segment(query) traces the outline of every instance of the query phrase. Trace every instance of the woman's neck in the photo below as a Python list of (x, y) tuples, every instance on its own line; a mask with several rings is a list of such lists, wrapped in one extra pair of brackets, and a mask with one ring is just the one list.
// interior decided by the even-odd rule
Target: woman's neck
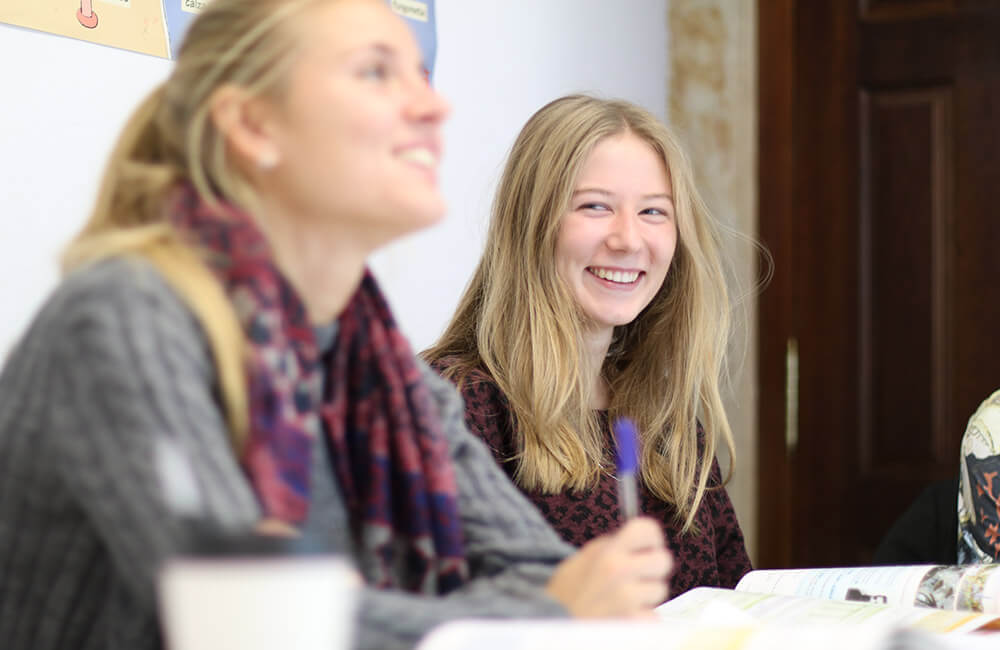
[(335, 224), (325, 224), (316, 228), (305, 228), (291, 220), (276, 218), (267, 218), (261, 223), (273, 251), (276, 263), (298, 293), (306, 308), (311, 324), (320, 325), (333, 322), (343, 310), (360, 283), (368, 255), (370, 251), (349, 233), (337, 228)]
[(600, 410), (607, 409), (610, 402), (610, 392), (602, 373), (602, 369), (612, 340), (613, 328), (584, 331), (584, 348), (583, 352), (587, 363), (586, 367), (591, 374), (591, 389), (590, 408)]

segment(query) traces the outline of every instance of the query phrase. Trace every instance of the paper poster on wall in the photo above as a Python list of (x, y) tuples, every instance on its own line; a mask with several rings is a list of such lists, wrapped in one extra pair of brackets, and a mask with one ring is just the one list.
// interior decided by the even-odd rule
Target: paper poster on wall
[(188, 26), (198, 13), (208, 4), (208, 0), (163, 0), (163, 6), (168, 38), (169, 58), (176, 58)]
[(405, 18), (413, 30), (423, 53), (424, 61), (425, 75), (429, 81), (433, 81), (433, 71), (436, 53), (436, 26), (434, 0), (389, 0), (390, 5), (394, 12)]
[(0, 5), (0, 22), (162, 57), (168, 56), (168, 46), (161, 0), (1, 0)]
[[(0, 22), (101, 44), (168, 58), (176, 57), (188, 26), (195, 17), (211, 0), (1, 0), (0, 5)], [(415, 34), (424, 56), (425, 76), (432, 81), (436, 49), (436, 36), (434, 0), (387, 0), (392, 9), (409, 23)]]

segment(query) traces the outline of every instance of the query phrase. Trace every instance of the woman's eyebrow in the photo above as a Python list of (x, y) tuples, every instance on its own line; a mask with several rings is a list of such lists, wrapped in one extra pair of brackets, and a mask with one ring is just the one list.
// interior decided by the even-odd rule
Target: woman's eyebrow
[[(574, 191), (573, 196), (586, 193), (594, 193), (606, 196), (614, 196), (614, 193), (608, 190), (597, 188), (581, 188)], [(669, 193), (652, 193), (640, 196), (644, 200), (653, 200), (660, 199), (672, 202), (674, 197)]]
[(396, 57), (398, 54), (397, 49), (391, 44), (384, 42), (377, 42), (373, 43), (365, 43), (350, 47), (342, 51), (343, 56), (349, 57), (355, 55), (373, 53), (389, 57)]

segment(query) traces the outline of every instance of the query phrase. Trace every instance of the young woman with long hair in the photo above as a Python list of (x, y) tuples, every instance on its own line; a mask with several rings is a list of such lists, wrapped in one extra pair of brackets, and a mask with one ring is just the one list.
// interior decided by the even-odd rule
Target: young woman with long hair
[(640, 433), (641, 510), (663, 524), (678, 566), (670, 584), (673, 596), (696, 585), (732, 586), (750, 567), (744, 541), (715, 458), (718, 444), (734, 447), (719, 388), (729, 330), (730, 305), (720, 252), (720, 231), (695, 189), (689, 162), (673, 134), (650, 113), (630, 103), (574, 94), (554, 101), (534, 113), (515, 141), (497, 190), (483, 256), (443, 337), (423, 355), (443, 375), (457, 383), (465, 398), (467, 425), (485, 440), (503, 467), (567, 541), (578, 545), (619, 525), (610, 422), (622, 415), (634, 420)]

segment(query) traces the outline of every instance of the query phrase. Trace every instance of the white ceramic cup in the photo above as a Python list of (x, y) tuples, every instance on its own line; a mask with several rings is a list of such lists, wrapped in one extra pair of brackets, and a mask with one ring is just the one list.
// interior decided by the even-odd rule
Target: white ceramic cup
[(348, 648), (352, 642), (359, 580), (355, 572), (340, 558), (332, 556), (238, 556), (234, 557), (182, 558), (171, 561), (161, 573), (158, 586), (162, 627), (168, 650), (276, 650), (282, 648), (301, 650), (335, 650)]

